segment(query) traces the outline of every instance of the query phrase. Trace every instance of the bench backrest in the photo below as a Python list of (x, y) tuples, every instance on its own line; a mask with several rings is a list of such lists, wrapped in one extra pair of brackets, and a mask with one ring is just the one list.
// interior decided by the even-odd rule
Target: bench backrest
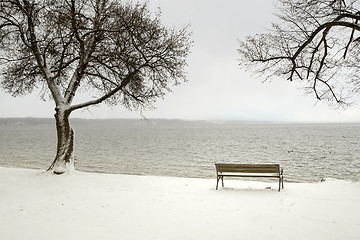
[(217, 173), (218, 172), (234, 172), (243, 173), (280, 173), (280, 165), (278, 164), (215, 164)]

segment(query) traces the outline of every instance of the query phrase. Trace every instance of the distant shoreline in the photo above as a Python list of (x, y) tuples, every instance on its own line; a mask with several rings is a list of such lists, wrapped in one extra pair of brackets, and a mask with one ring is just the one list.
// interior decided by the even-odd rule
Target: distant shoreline
[[(360, 124), (360, 122), (330, 122), (332, 121), (324, 122), (312, 122), (278, 121), (259, 121), (237, 120), (195, 120), (177, 119), (155, 118), (103, 118), (105, 119), (99, 118), (90, 119), (86, 118), (70, 118), (71, 123), (78, 124), (106, 123), (115, 123), (128, 124), (139, 123), (172, 124), (207, 124), (220, 125), (225, 124), (229, 125), (248, 124), (304, 124), (302, 125), (314, 124)], [(47, 118), (25, 117), (2, 117), (0, 120), (0, 125), (29, 125), (52, 124), (56, 123), (54, 118)]]

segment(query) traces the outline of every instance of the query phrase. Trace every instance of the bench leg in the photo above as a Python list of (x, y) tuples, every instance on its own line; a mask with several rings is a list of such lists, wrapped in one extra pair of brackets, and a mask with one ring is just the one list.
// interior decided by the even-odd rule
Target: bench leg
[(283, 176), (282, 176), (280, 177), (279, 178), (279, 191), (278, 189), (279, 193), (281, 188), (284, 189)]
[(219, 177), (217, 177), (216, 191), (217, 189), (218, 191), (218, 185), (220, 178), (222, 182), (222, 187), (224, 187), (223, 177), (221, 176)]
[(281, 169), (281, 174), (280, 174), (282, 185), (282, 190), (284, 187), (284, 182), (283, 184), (284, 180), (283, 169)]
[(280, 192), (281, 184), (281, 177), (279, 177), (279, 187), (278, 191)]

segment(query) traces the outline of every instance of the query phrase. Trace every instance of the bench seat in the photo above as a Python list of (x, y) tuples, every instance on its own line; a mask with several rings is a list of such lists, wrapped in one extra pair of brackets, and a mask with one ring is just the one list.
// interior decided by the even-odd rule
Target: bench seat
[(222, 181), (222, 185), (224, 188), (223, 177), (260, 177), (279, 178), (279, 192), (282, 185), (283, 189), (283, 169), (281, 169), (279, 164), (215, 164), (217, 176), (216, 190), (218, 189), (218, 185), (220, 178)]

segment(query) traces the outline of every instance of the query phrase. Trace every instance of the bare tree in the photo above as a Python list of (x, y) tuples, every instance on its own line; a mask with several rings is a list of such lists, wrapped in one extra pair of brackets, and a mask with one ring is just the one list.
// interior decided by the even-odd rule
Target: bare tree
[(240, 41), (239, 53), (241, 58), (240, 66), (270, 78), (274, 76), (285, 76), (289, 81), (298, 80), (306, 82), (306, 92), (313, 93), (319, 101), (323, 99), (332, 105), (345, 107), (351, 104), (351, 97), (359, 93), (360, 89), (360, 27), (359, 23), (360, 17), (360, 0), (277, 0), (276, 6), (280, 13), (276, 16), (280, 19), (279, 23), (273, 23), (271, 28), (265, 33), (247, 37), (245, 41)]
[[(74, 133), (69, 121), (70, 114), (74, 111), (104, 102), (110, 105), (121, 104), (130, 109), (136, 109), (153, 106), (154, 101), (169, 91), (171, 86), (186, 81), (184, 67), (192, 44), (187, 27), (177, 30), (162, 26), (159, 13), (151, 14), (146, 4), (135, 3), (112, 0), (0, 0), (0, 64), (2, 88), (14, 96), (28, 94), (38, 87), (55, 103), (55, 113), (58, 141), (56, 157), (48, 170), (58, 174), (74, 169), (73, 143)], [(72, 104), (76, 94), (81, 91), (93, 94), (88, 101)]]

